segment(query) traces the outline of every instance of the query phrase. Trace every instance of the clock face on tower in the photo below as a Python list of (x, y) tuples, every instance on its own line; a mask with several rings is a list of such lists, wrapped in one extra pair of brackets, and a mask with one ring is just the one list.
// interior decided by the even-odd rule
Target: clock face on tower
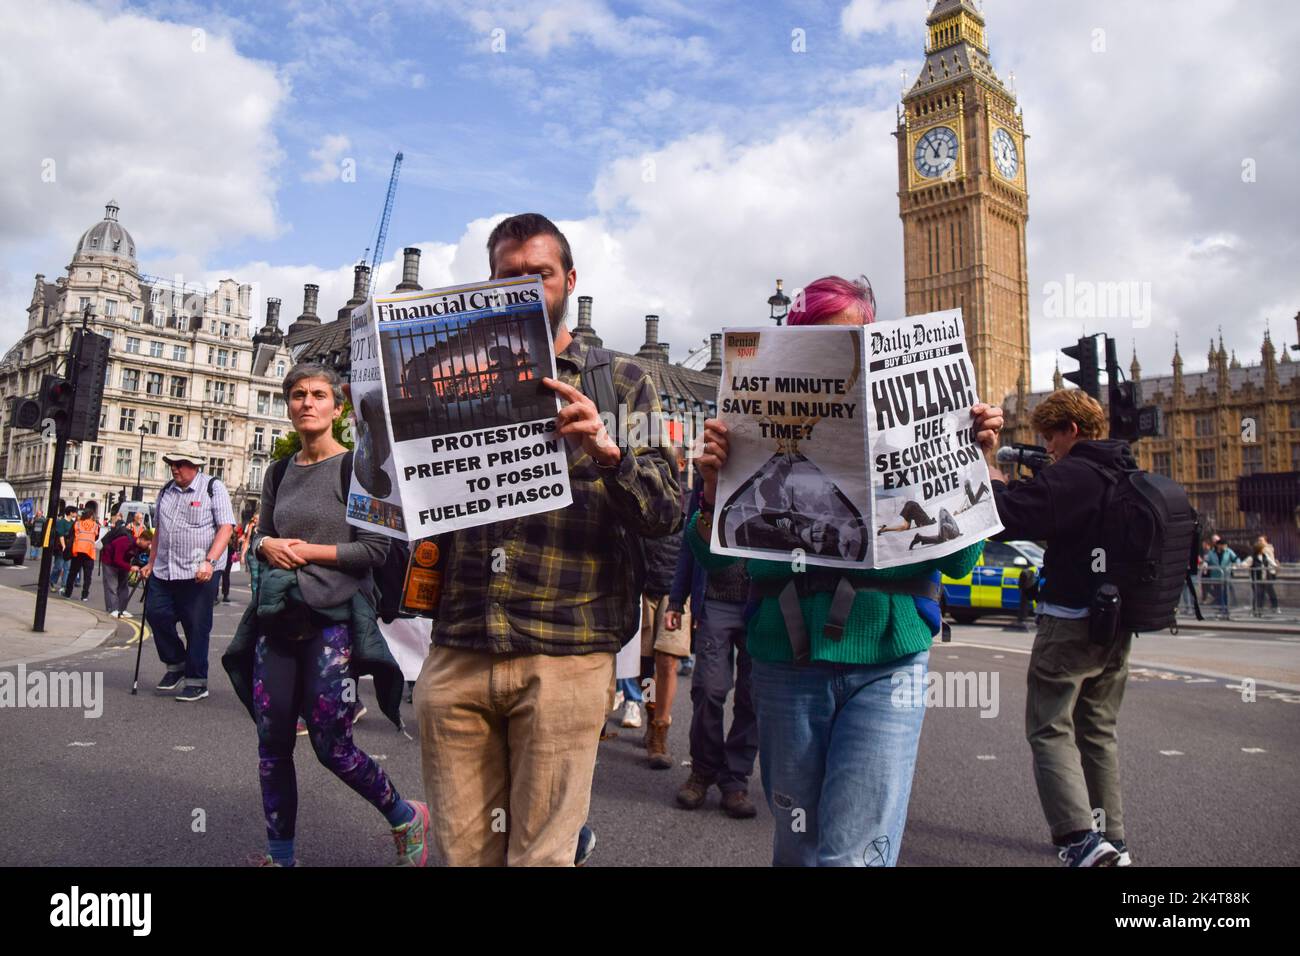
[(1007, 180), (1015, 180), (1018, 170), (1019, 160), (1016, 145), (1011, 135), (1004, 128), (998, 128), (993, 136), (992, 141), (994, 160), (999, 173)]
[(919, 173), (926, 178), (938, 178), (950, 170), (956, 164), (958, 149), (958, 142), (956, 134), (950, 127), (938, 126), (929, 130), (917, 140), (914, 155), (914, 163)]

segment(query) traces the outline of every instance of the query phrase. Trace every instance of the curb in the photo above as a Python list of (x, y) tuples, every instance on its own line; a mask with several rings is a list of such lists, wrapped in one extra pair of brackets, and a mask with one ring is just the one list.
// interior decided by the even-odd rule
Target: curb
[[(0, 668), (6, 668), (52, 660), (85, 652), (98, 647), (114, 636), (117, 631), (117, 620), (110, 617), (106, 611), (82, 604), (78, 601), (75, 609), (89, 614), (95, 621), (95, 625), (85, 630), (69, 644), (49, 651), (20, 658), (0, 660)], [(14, 588), (7, 585), (0, 585), (0, 591), (9, 590), (31, 593), (24, 588)]]

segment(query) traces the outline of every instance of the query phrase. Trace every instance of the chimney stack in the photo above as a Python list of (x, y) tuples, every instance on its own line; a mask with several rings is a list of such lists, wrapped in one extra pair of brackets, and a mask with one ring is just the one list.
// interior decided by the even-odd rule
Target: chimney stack
[(369, 267), (363, 261), (354, 267), (354, 288), (352, 296), (344, 306), (339, 309), (338, 318), (343, 319), (349, 318), (354, 308), (365, 303), (369, 286)]
[(590, 347), (603, 347), (603, 341), (596, 333), (592, 325), (592, 304), (593, 300), (591, 296), (578, 296), (578, 317), (577, 326), (573, 333), (574, 337), (584, 340)]
[(661, 345), (658, 340), (659, 315), (645, 315), (645, 322), (646, 333), (644, 342), (636, 354), (640, 358), (658, 360), (662, 359)]
[(286, 334), (290, 336), (302, 329), (321, 325), (321, 320), (317, 314), (317, 307), (319, 291), (319, 286), (315, 284), (305, 284), (304, 291), (303, 313), (288, 327)]
[(402, 282), (396, 286), (396, 291), (421, 291), (422, 287), (419, 283), (419, 266), (421, 251), (418, 247), (408, 247), (403, 249), (403, 275)]
[(283, 341), (284, 336), (278, 326), (281, 304), (281, 299), (274, 297), (269, 297), (266, 301), (266, 313), (264, 326), (253, 335), (253, 342), (259, 345), (265, 344), (278, 345)]
[(712, 333), (710, 337), (710, 359), (703, 368), (704, 372), (714, 375), (720, 375), (722, 367), (722, 333)]

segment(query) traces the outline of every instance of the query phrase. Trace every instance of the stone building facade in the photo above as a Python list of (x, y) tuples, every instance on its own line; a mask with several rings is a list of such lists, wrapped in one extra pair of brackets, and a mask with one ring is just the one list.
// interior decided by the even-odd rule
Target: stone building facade
[[(268, 327), (251, 335), (252, 286), (225, 278), (209, 288), (142, 275), (137, 266), (135, 240), (118, 220), (119, 207), (110, 201), (104, 219), (82, 234), (65, 274), (51, 283), (37, 274), (24, 334), (0, 361), (0, 396), (37, 396), (43, 373), (63, 374), (73, 332), (90, 306), (90, 331), (112, 338), (97, 441), (69, 445), (61, 495), (71, 503), (129, 497), (138, 481), (150, 501), (170, 477), (160, 455), (187, 439), (199, 442), (209, 457), (208, 472), (224, 480), (239, 512), (259, 496), (266, 457), (258, 451), (290, 428), (279, 386), (290, 360), (283, 334), (273, 327), (279, 310), (268, 307)], [(54, 442), (34, 432), (9, 428), (6, 419), (0, 445), (0, 473), (13, 484), (20, 499), (31, 497), (45, 510), (53, 466)]]
[[(1245, 364), (1224, 348), (1221, 335), (1217, 344), (1211, 340), (1206, 371), (1185, 372), (1179, 345), (1175, 342), (1170, 374), (1145, 378), (1136, 354), (1129, 365), (1129, 378), (1141, 385), (1142, 403), (1156, 405), (1162, 414), (1160, 435), (1143, 438), (1132, 445), (1141, 468), (1173, 478), (1186, 488), (1207, 532), (1221, 533), (1239, 553), (1260, 533), (1267, 534), (1283, 560), (1300, 560), (1300, 500), (1295, 491), (1300, 485), (1300, 367), (1284, 344), (1278, 349), (1267, 332), (1261, 344), (1259, 363)], [(1027, 393), (1022, 384), (1017, 393), (1007, 398), (1004, 445), (1014, 441), (1041, 443), (1028, 424), (1033, 409), (1049, 392)], [(1063, 387), (1059, 367), (1053, 385)], [(1297, 333), (1300, 337), (1300, 318), (1297, 314)]]

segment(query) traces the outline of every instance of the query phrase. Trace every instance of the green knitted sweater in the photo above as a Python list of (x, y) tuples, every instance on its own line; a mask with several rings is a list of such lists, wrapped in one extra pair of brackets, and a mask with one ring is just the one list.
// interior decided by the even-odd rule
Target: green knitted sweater
[[(918, 612), (912, 596), (871, 591), (858, 591), (840, 641), (825, 638), (822, 631), (831, 601), (831, 592), (816, 593), (799, 599), (810, 644), (810, 659), (845, 664), (881, 664), (927, 649), (933, 639), (929, 628)], [(776, 597), (764, 597), (747, 625), (747, 650), (753, 659), (768, 662), (789, 662), (794, 658), (778, 601)], [(954, 579), (969, 574), (983, 551), (982, 540), (945, 557), (891, 569), (844, 572), (852, 580), (899, 580), (925, 575), (937, 570)], [(752, 581), (789, 579), (794, 573), (789, 563), (715, 555), (700, 537), (696, 527), (700, 512), (693, 513), (684, 535), (695, 557), (707, 572), (744, 559)]]

